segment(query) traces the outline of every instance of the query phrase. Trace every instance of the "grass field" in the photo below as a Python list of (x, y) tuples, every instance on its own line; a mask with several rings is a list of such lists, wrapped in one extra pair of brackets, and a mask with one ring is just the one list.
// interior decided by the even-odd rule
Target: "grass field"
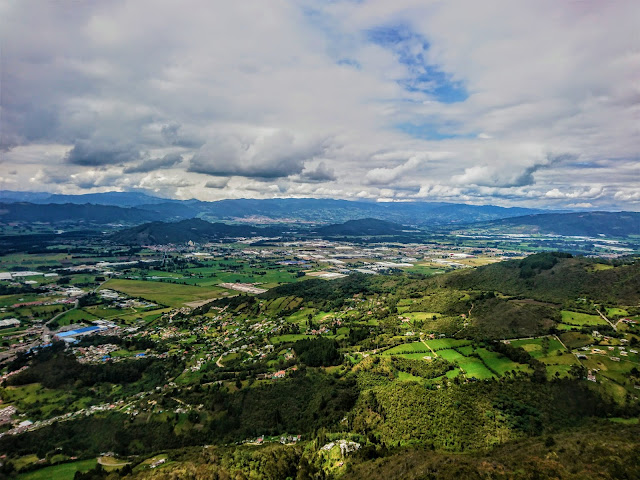
[(200, 287), (196, 286), (134, 280), (116, 279), (111, 279), (100, 288), (104, 288), (119, 291), (133, 297), (140, 297), (161, 304), (176, 307), (182, 306), (186, 303), (201, 300), (216, 298), (223, 296), (223, 289), (212, 287)]
[(0, 295), (0, 307), (5, 307), (10, 306), (17, 303), (23, 303), (41, 300), (44, 298), (36, 294), (16, 294), (14, 295)]
[(387, 355), (410, 354), (424, 352), (426, 352), (422, 355), (427, 355), (431, 353), (428, 347), (421, 342), (414, 342), (396, 346), (383, 352), (382, 355)]
[(94, 468), (97, 463), (97, 459), (87, 459), (89, 460), (84, 460), (46, 467), (42, 469), (18, 475), (16, 478), (19, 480), (73, 480), (75, 473), (79, 471), (82, 472), (86, 472), (91, 469)]
[(422, 264), (418, 264), (411, 267), (403, 268), (404, 271), (412, 273), (416, 273), (424, 275), (432, 275), (437, 274), (444, 273), (444, 270), (435, 266)]
[(598, 315), (593, 315), (570, 311), (564, 310), (561, 312), (562, 316), (562, 322), (566, 324), (575, 325), (604, 325), (607, 323)]
[(545, 352), (544, 344), (545, 346), (545, 339), (541, 338), (511, 341), (511, 345), (515, 347), (520, 347), (529, 353), (532, 357), (537, 358), (545, 357), (554, 355), (559, 351), (563, 351), (565, 350), (560, 342), (554, 338), (546, 337), (544, 338), (548, 338), (548, 347)]
[(165, 308), (134, 313), (128, 313), (123, 315), (119, 315), (117, 318), (123, 322), (127, 324), (133, 324), (139, 320), (146, 323), (150, 323), (162, 316), (162, 314), (169, 312), (170, 310), (169, 308)]
[(628, 316), (629, 314), (627, 310), (620, 308), (606, 308), (606, 313), (608, 317), (619, 317)]
[(61, 326), (69, 325), (71, 324), (80, 322), (85, 320), (90, 322), (99, 318), (83, 310), (76, 309), (72, 309), (67, 312), (57, 319), (57, 323)]
[(579, 348), (584, 346), (593, 344), (594, 340), (592, 336), (578, 332), (567, 332), (560, 335), (560, 340), (569, 348)]
[(315, 338), (315, 335), (295, 334), (286, 334), (282, 335), (276, 336), (270, 338), (270, 342), (274, 343), (274, 344), (278, 343), (293, 342), (309, 338)]
[[(268, 262), (252, 266), (245, 262), (213, 262), (205, 267), (190, 268), (186, 272), (196, 275), (183, 279), (186, 283), (194, 285), (207, 286), (215, 285), (219, 283), (234, 282), (251, 283), (258, 282), (262, 284), (268, 289), (279, 284), (297, 281), (301, 277), (297, 277), (295, 272), (290, 272), (286, 270), (297, 270), (297, 267), (279, 265)], [(230, 263), (233, 263), (233, 269), (228, 268)]]
[(467, 377), (474, 377), (478, 379), (484, 379), (494, 377), (493, 373), (483, 364), (481, 360), (475, 357), (469, 357), (452, 349), (446, 349), (438, 351), (438, 355), (446, 360), (457, 364)]
[(24, 385), (4, 388), (2, 391), (2, 401), (14, 404), (18, 409), (23, 411), (31, 409), (36, 404), (40, 412), (37, 416), (32, 415), (30, 419), (32, 420), (49, 418), (54, 415), (56, 410), (61, 411), (66, 408), (72, 411), (78, 410), (91, 404), (92, 397), (82, 397), (75, 400), (71, 394), (62, 390), (47, 389), (38, 383)]
[(448, 338), (441, 338), (443, 339), (426, 340), (426, 343), (435, 351), (452, 348), (463, 347), (471, 344), (471, 341), (467, 340), (463, 340)]
[(424, 321), (429, 321), (433, 320), (434, 315), (437, 318), (441, 316), (442, 315), (438, 313), (428, 312), (407, 312), (403, 314), (404, 316), (410, 318), (411, 320)]
[(511, 361), (510, 359), (495, 352), (487, 350), (483, 348), (479, 348), (476, 352), (488, 366), (500, 375), (502, 375), (513, 370), (520, 371), (524, 370), (527, 371), (530, 367)]

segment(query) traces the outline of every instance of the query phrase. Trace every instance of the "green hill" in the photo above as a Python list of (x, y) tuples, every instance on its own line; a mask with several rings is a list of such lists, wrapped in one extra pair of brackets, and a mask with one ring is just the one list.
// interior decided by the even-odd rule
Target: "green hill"
[(154, 244), (185, 243), (190, 241), (197, 242), (205, 242), (220, 238), (264, 235), (272, 233), (269, 229), (243, 225), (230, 225), (223, 223), (212, 223), (199, 219), (190, 219), (172, 223), (162, 222), (153, 222), (122, 230), (112, 235), (109, 239), (114, 243), (131, 245)]
[(578, 213), (548, 213), (508, 218), (493, 221), (479, 226), (485, 229), (507, 233), (552, 234), (570, 236), (588, 236), (595, 237), (602, 235), (609, 237), (624, 237), (640, 234), (640, 212), (582, 212)]
[(524, 259), (501, 262), (448, 276), (441, 279), (445, 286), (463, 289), (476, 289), (486, 291), (495, 291), (510, 295), (520, 295), (537, 300), (562, 304), (568, 300), (574, 300), (579, 297), (585, 297), (600, 303), (610, 303), (624, 305), (632, 305), (640, 303), (640, 263), (621, 264), (612, 268), (602, 269), (596, 267), (603, 261), (581, 257), (574, 257), (559, 253), (543, 253), (530, 256)]

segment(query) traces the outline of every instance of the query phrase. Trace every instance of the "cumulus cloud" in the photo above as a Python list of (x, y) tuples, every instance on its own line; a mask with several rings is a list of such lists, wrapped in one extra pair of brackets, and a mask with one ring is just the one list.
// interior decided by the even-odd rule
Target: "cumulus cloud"
[(263, 134), (238, 133), (225, 135), (219, 135), (205, 144), (192, 158), (188, 170), (193, 172), (217, 176), (234, 175), (247, 177), (276, 178), (302, 173), (306, 161), (325, 153), (326, 147), (324, 139), (314, 139), (298, 138), (287, 131), (277, 131)]
[(337, 177), (333, 168), (327, 166), (325, 162), (322, 161), (313, 167), (306, 166), (298, 177), (301, 181), (314, 183), (319, 182), (335, 181)]
[(536, 183), (534, 173), (542, 169), (548, 168), (563, 161), (575, 160), (576, 156), (572, 154), (555, 155), (551, 154), (543, 154), (539, 146), (531, 145), (514, 148), (493, 150), (489, 153), (485, 151), (479, 154), (484, 158), (491, 156), (491, 162), (466, 168), (463, 174), (452, 176), (453, 184), (499, 187), (519, 187), (532, 185)]
[(182, 162), (183, 158), (181, 154), (174, 153), (172, 154), (168, 154), (160, 158), (151, 158), (143, 161), (137, 164), (128, 166), (124, 168), (123, 173), (145, 173), (160, 169), (173, 167)]
[(226, 177), (216, 177), (218, 178), (210, 179), (203, 185), (207, 188), (217, 189), (221, 189), (227, 186), (229, 182), (230, 179)]
[(114, 144), (104, 141), (94, 142), (82, 140), (76, 143), (66, 156), (66, 161), (71, 164), (88, 167), (92, 167), (117, 164), (125, 163), (134, 161), (140, 158), (140, 151), (134, 145), (122, 145)]

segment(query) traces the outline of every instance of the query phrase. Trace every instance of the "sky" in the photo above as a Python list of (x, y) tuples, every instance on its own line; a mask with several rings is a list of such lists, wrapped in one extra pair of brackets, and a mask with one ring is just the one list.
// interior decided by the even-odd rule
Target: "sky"
[(74, 194), (110, 191), (139, 191), (179, 199), (309, 197), (380, 201), (438, 201), (561, 209), (640, 210), (640, 1), (566, 0), (484, 1), (374, 0), (245, 0), (237, 2), (214, 0), (85, 0), (0, 0), (0, 189)]

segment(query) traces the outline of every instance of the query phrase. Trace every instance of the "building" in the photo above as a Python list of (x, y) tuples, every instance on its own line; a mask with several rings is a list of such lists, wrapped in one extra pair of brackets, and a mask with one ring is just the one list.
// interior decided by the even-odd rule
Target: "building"
[(0, 329), (5, 328), (9, 328), (16, 327), (20, 325), (20, 321), (15, 318), (8, 318), (10, 319), (6, 319), (0, 320)]
[(97, 332), (103, 330), (105, 330), (109, 327), (103, 326), (92, 326), (63, 332), (59, 332), (54, 335), (54, 339), (64, 341), (68, 343), (75, 343), (77, 337), (85, 336), (90, 335)]

